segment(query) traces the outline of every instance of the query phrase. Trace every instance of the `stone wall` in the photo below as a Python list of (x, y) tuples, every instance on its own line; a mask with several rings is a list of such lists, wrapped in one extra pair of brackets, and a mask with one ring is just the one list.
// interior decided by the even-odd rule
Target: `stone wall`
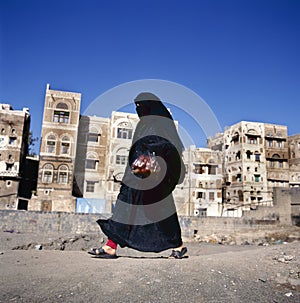
[[(242, 218), (222, 217), (189, 217), (179, 216), (183, 237), (192, 238), (195, 234), (208, 235), (215, 233), (231, 233), (239, 231), (250, 231), (277, 226), (287, 226), (298, 225), (297, 223), (300, 218), (300, 188), (287, 189), (283, 188), (274, 188), (274, 207), (259, 207), (257, 210), (245, 212)], [(99, 233), (99, 228), (96, 219), (107, 217), (107, 215), (101, 214), (66, 213), (64, 212), (49, 212), (5, 210), (0, 210), (0, 217), (1, 219), (0, 230), (12, 230), (24, 233), (28, 232), (33, 233), (51, 233), (74, 234), (80, 234)]]
[(295, 225), (300, 226), (300, 188), (298, 187), (299, 188), (293, 187), (295, 188), (291, 188), (290, 193), (291, 191), (291, 209), (292, 221), (293, 225)]
[[(20, 211), (0, 210), (1, 223), (0, 230), (5, 231), (11, 230), (16, 232), (25, 233), (45, 233), (51, 234), (56, 233), (73, 235), (74, 234), (88, 234), (99, 233), (100, 229), (95, 220), (106, 217), (104, 215), (96, 214), (92, 214), (53, 212)], [(182, 230), (182, 234), (184, 238), (193, 238), (195, 234), (208, 235), (215, 233), (233, 233), (239, 231), (251, 231), (276, 225), (279, 226), (281, 222), (274, 220), (260, 220), (253, 218), (242, 218), (198, 217), (179, 217), (180, 223)]]
[(243, 212), (243, 218), (249, 218), (259, 220), (265, 220), (263, 221), (273, 220), (277, 221), (282, 225), (292, 225), (291, 206), (291, 190), (288, 188), (278, 188), (274, 187), (273, 190), (273, 207), (267, 206), (257, 206), (256, 210), (246, 211)]
[(282, 226), (279, 221), (272, 219), (268, 220), (245, 217), (240, 218), (238, 217), (201, 217), (180, 217), (180, 224), (182, 228), (182, 233), (183, 237), (188, 238), (192, 238), (196, 235), (204, 236), (214, 234), (232, 234), (236, 232), (249, 232), (253, 231), (270, 229), (270, 228)]
[(19, 211), (1, 210), (0, 213), (1, 223), (0, 228), (3, 232), (9, 230), (22, 233), (48, 233), (77, 234), (99, 233), (99, 226), (95, 221), (104, 215), (96, 214), (79, 214), (59, 212), (49, 212), (27, 211)]

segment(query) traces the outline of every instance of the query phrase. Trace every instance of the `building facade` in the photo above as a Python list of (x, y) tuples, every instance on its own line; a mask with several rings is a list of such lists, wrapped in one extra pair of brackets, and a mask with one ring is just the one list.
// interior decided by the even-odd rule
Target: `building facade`
[(268, 193), (268, 199), (273, 202), (273, 187), (283, 187), (288, 188), (290, 183), (289, 182), (289, 165), (288, 142), (288, 133), (287, 126), (278, 125), (274, 124), (264, 124), (265, 132), (265, 151), (267, 171)]
[(104, 118), (92, 116), (81, 116), (79, 123), (76, 159), (75, 164), (75, 178), (74, 182), (73, 195), (77, 197), (76, 212), (87, 213), (100, 213), (111, 212), (111, 209), (106, 201), (106, 185), (107, 159), (109, 143), (109, 118)]
[(300, 134), (295, 135), (291, 136), (288, 137), (289, 155), (289, 181), (290, 187), (300, 187)]
[[(224, 211), (222, 201), (222, 163), (219, 151), (214, 151), (208, 148), (198, 148), (191, 146), (184, 153), (184, 160), (187, 170), (187, 172), (184, 183), (185, 192), (185, 196), (189, 200), (185, 202), (188, 206), (184, 213), (180, 212), (183, 215), (206, 216), (222, 216)], [(176, 190), (174, 194), (176, 201), (178, 195)]]
[[(139, 119), (137, 114), (116, 111), (111, 113), (111, 117), (80, 116), (81, 93), (52, 90), (48, 84), (46, 90), (39, 157), (27, 158), (30, 123), (30, 115), (27, 109), (15, 111), (8, 104), (0, 104), (0, 209), (18, 209), (42, 211), (53, 211), (95, 213), (112, 213), (126, 167), (134, 132)], [(241, 121), (225, 129), (223, 133), (219, 133), (207, 140), (207, 148), (198, 148), (191, 146), (183, 152), (183, 159), (186, 169), (185, 180), (176, 186), (173, 194), (178, 214), (184, 216), (242, 216), (244, 212), (255, 211), (261, 206), (273, 206), (273, 189), (279, 187), (283, 188), (300, 187), (300, 134), (289, 136), (287, 126), (266, 123)]]
[(30, 127), (30, 115), (29, 111), (26, 107), (22, 110), (15, 110), (8, 104), (0, 104), (0, 209), (19, 209), (18, 196), (18, 192), (21, 179), (23, 175), (26, 155), (28, 151), (28, 142)]
[(51, 90), (48, 83), (46, 90), (42, 128), (38, 177), (36, 196), (31, 199), (28, 210), (53, 211), (66, 211), (71, 212), (75, 211), (76, 200), (72, 194), (73, 190), (74, 172), (76, 150), (80, 111), (81, 95), (80, 93)]
[(229, 216), (242, 216), (242, 211), (254, 210), (260, 206), (273, 206), (273, 187), (289, 187), (288, 137), (287, 132), (287, 127), (281, 125), (243, 121), (232, 126), (228, 127), (225, 131), (208, 140), (208, 145), (211, 149), (220, 151), (223, 161), (224, 193), (223, 202)]
[(122, 179), (126, 168), (129, 151), (131, 146), (133, 137), (134, 131), (139, 120), (138, 115), (129, 113), (119, 112), (113, 112), (110, 119), (109, 130), (109, 142), (107, 162), (106, 173), (107, 178), (106, 187), (106, 199), (107, 203), (113, 207), (117, 199), (120, 187), (120, 182)]

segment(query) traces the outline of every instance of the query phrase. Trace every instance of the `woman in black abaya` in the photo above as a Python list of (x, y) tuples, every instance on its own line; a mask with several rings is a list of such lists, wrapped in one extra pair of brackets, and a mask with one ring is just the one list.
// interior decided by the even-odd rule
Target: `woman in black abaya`
[(134, 249), (145, 252), (158, 252), (172, 248), (171, 258), (181, 258), (187, 251), (182, 242), (181, 231), (173, 199), (172, 192), (177, 184), (183, 181), (185, 171), (182, 159), (183, 146), (176, 129), (171, 115), (159, 98), (151, 93), (141, 93), (135, 98), (136, 110), (140, 120), (136, 128), (128, 159), (128, 164), (121, 185), (113, 215), (110, 219), (97, 221), (108, 240), (104, 247), (92, 249), (89, 253), (100, 258), (116, 258), (117, 245)]

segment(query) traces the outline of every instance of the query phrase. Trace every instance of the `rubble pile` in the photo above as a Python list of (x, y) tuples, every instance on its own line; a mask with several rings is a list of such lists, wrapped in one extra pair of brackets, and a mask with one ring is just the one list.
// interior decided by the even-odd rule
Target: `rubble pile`
[(265, 246), (277, 244), (291, 243), (295, 241), (300, 241), (300, 234), (299, 229), (291, 232), (287, 231), (263, 232), (242, 233), (224, 234), (220, 234), (214, 233), (210, 235), (200, 235), (196, 234), (194, 237), (194, 241), (198, 242), (227, 245), (252, 245)]
[(98, 243), (99, 245), (104, 242), (104, 238), (100, 238), (96, 235), (77, 235), (75, 236), (59, 237), (55, 239), (49, 237), (48, 240), (43, 242), (31, 241), (25, 244), (13, 246), (12, 250), (27, 250), (31, 249), (40, 250), (62, 250), (60, 251), (69, 250), (78, 251), (80, 250), (85, 251), (91, 248), (92, 243)]

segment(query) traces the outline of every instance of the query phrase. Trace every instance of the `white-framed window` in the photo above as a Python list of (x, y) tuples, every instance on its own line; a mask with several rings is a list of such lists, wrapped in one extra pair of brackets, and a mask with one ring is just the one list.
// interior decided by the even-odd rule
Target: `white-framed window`
[(89, 169), (96, 170), (98, 167), (99, 160), (95, 159), (86, 159), (86, 169)]
[(14, 165), (14, 163), (6, 163), (6, 171), (13, 171)]
[(257, 137), (249, 136), (247, 136), (247, 143), (250, 144), (257, 144), (258, 142), (257, 141)]
[(58, 183), (67, 184), (68, 182), (68, 167), (65, 165), (61, 165), (58, 170)]
[(53, 181), (53, 166), (50, 164), (45, 164), (43, 168), (42, 175), (42, 182), (45, 183), (52, 183)]
[(196, 199), (201, 199), (205, 198), (205, 193), (203, 192), (196, 192)]
[(61, 140), (61, 149), (60, 153), (64, 155), (69, 155), (70, 153), (70, 144), (71, 146), (70, 142), (71, 142), (69, 137), (67, 136), (63, 136), (63, 138)]
[(96, 181), (86, 181), (86, 192), (92, 193), (95, 192), (95, 187)]
[(47, 139), (46, 140), (46, 152), (49, 153), (55, 153), (56, 149), (56, 139), (55, 135), (48, 135)]
[(123, 147), (121, 148), (120, 148), (116, 151), (116, 155), (115, 162), (117, 165), (125, 165), (127, 162), (128, 153), (128, 149)]
[(99, 142), (99, 136), (101, 136), (97, 133), (89, 133), (88, 136), (88, 142), (97, 143)]
[(132, 139), (132, 135), (133, 131), (132, 128), (125, 127), (119, 126), (117, 129), (117, 138), (126, 139)]
[(62, 123), (69, 123), (70, 119), (70, 114), (69, 109), (67, 104), (63, 102), (59, 102), (61, 103), (58, 103), (55, 110), (54, 109), (53, 122)]
[(100, 142), (101, 132), (102, 134), (101, 127), (99, 131), (99, 127), (98, 127), (93, 126), (89, 128), (89, 133), (87, 135), (87, 141), (90, 143), (95, 144), (99, 144)]
[(99, 161), (98, 154), (95, 152), (88, 152), (87, 154), (87, 158), (85, 160), (85, 168), (89, 170), (96, 170), (98, 169)]
[(116, 155), (116, 164), (120, 165), (124, 165), (126, 164), (126, 160), (128, 158), (124, 155)]

